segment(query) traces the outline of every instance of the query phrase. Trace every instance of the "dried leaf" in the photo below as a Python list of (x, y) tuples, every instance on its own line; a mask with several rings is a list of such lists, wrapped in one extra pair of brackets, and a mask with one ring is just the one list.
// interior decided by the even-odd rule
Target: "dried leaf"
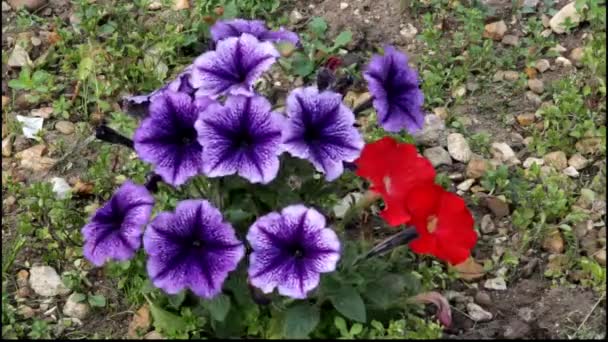
[(88, 182), (84, 182), (79, 179), (80, 180), (77, 180), (73, 187), (73, 192), (76, 194), (85, 195), (89, 195), (93, 193), (94, 186), (93, 183)]
[(179, 10), (186, 9), (190, 8), (190, 5), (189, 0), (175, 0), (174, 5), (174, 10)]
[(529, 79), (533, 79), (536, 78), (537, 74), (537, 70), (535, 68), (531, 67), (526, 67), (525, 70), (524, 70)]
[(471, 256), (465, 261), (452, 267), (459, 273), (460, 278), (466, 281), (472, 281), (483, 277), (485, 273), (483, 266), (475, 261)]

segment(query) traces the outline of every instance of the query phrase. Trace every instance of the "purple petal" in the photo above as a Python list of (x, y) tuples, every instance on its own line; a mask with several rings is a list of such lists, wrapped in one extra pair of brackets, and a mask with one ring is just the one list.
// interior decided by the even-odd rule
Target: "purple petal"
[(288, 123), (283, 135), (283, 148), (292, 155), (296, 157), (309, 160), (319, 172), (325, 173), (327, 181), (331, 181), (339, 177), (343, 171), (343, 162), (352, 162), (358, 157), (364, 144), (363, 138), (354, 126), (355, 121), (354, 114), (342, 102), (340, 94), (328, 91), (318, 92), (317, 87), (295, 88), (288, 97), (287, 104)]
[(267, 31), (258, 37), (261, 41), (282, 42), (287, 42), (297, 46), (299, 43), (299, 38), (297, 34), (291, 31), (285, 29), (282, 27), (277, 31)]
[(211, 298), (220, 293), (222, 285), (229, 273), (235, 269), (244, 255), (245, 251), (243, 244), (237, 240), (235, 233), (231, 226), (223, 220), (221, 213), (206, 200), (187, 200), (179, 203), (174, 213), (164, 212), (159, 214), (150, 224), (146, 230), (143, 241), (145, 250), (148, 255), (147, 270), (154, 285), (170, 294), (175, 294), (187, 288), (191, 289), (197, 295), (206, 298)]
[(141, 245), (141, 238), (144, 225), (148, 222), (155, 200), (143, 186), (135, 184), (127, 180), (115, 193), (110, 200), (93, 215), (89, 223), (82, 228), (85, 243), (83, 249), (84, 256), (96, 266), (101, 266), (108, 260), (125, 260), (130, 259)]
[(211, 28), (210, 31), (212, 38), (216, 43), (221, 40), (232, 37), (239, 37), (242, 33), (247, 33), (259, 38), (263, 34), (267, 31), (267, 29), (264, 22), (260, 20), (254, 20), (234, 19), (232, 20), (225, 20), (216, 22)]
[(194, 125), (199, 113), (214, 102), (208, 99), (200, 98), (194, 100), (186, 94), (167, 90), (150, 104), (150, 115), (142, 121), (133, 138), (135, 150), (141, 159), (154, 165), (154, 171), (162, 177), (164, 181), (175, 186), (183, 184), (186, 180), (202, 171), (202, 149), (197, 140), (197, 134)]
[(424, 114), (422, 107), (424, 100), (424, 95), (420, 89), (417, 72), (408, 66), (408, 60), (406, 55), (398, 51), (393, 46), (386, 46), (384, 56), (374, 55), (370, 61), (364, 73), (364, 77), (368, 83), (368, 87), (374, 99), (373, 104), (377, 112), (380, 125), (389, 132), (397, 132), (404, 128), (410, 133), (414, 133), (422, 128), (424, 121)]
[(228, 93), (235, 95), (253, 96), (253, 84), (261, 75), (265, 71), (269, 69), (279, 56), (278, 52), (270, 42), (259, 42), (257, 38), (249, 34), (243, 34), (237, 38), (233, 37), (220, 41), (215, 51), (210, 51), (203, 54), (194, 61), (194, 67), (192, 72), (191, 83), (193, 87), (198, 89), (197, 93), (205, 96), (216, 97)]
[(265, 184), (273, 180), (278, 175), (281, 132), (283, 121), (281, 116), (271, 112), (271, 105), (265, 98), (258, 96), (252, 97), (232, 96), (227, 99), (224, 107), (218, 104), (210, 106), (202, 112), (199, 119), (195, 125), (199, 138), (199, 143), (204, 147), (202, 156), (205, 161), (203, 172), (209, 177), (216, 177), (237, 174), (253, 183), (261, 183)]
[(334, 271), (340, 256), (340, 245), (336, 235), (332, 230), (325, 227), (325, 218), (315, 210), (301, 205), (294, 205), (284, 208), (281, 213), (271, 213), (260, 218), (251, 226), (247, 235), (247, 239), (254, 250), (250, 257), (249, 278), (252, 285), (259, 288), (263, 293), (271, 293), (276, 287), (280, 294), (294, 298), (305, 298), (309, 292), (319, 285), (319, 273)]

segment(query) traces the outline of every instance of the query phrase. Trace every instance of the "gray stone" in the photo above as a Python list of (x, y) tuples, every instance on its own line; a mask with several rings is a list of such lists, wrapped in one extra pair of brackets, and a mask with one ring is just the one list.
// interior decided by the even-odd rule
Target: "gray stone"
[(425, 116), (425, 122), (423, 128), (419, 132), (412, 134), (416, 142), (422, 145), (429, 146), (435, 146), (443, 143), (446, 135), (445, 128), (445, 124), (443, 120), (438, 116), (434, 114), (429, 114)]
[(572, 1), (558, 11), (550, 20), (549, 24), (553, 32), (560, 34), (565, 32), (564, 24), (565, 24), (567, 18), (570, 18), (571, 23), (576, 26), (581, 20), (581, 15), (577, 11), (575, 5), (575, 1)]
[(471, 179), (468, 179), (457, 185), (457, 189), (464, 192), (468, 191), (471, 187), (475, 181), (475, 179)]
[(546, 59), (540, 59), (535, 63), (535, 67), (539, 72), (543, 73), (549, 69), (550, 67), (550, 62)]
[(17, 67), (32, 66), (33, 64), (31, 60), (27, 51), (18, 43), (13, 49), (13, 50), (9, 56), (7, 63), (8, 67)]
[(423, 154), (431, 163), (435, 167), (442, 165), (452, 165), (452, 160), (449, 153), (441, 146), (437, 146), (423, 150)]
[[(40, 8), (48, 3), (48, 0), (8, 0), (8, 2), (14, 10), (18, 10), (19, 9), (24, 8), (30, 11), (32, 11), (36, 10)], [(3, 7), (3, 12), (4, 10), (4, 5)]]
[(515, 153), (511, 147), (507, 144), (503, 142), (494, 142), (491, 146), (491, 151), (495, 159), (505, 163), (508, 165), (516, 165), (521, 163), (519, 159), (517, 158)]
[(505, 279), (501, 277), (498, 277), (494, 278), (485, 280), (484, 287), (487, 289), (502, 291), (507, 290), (507, 287)]
[(581, 170), (585, 168), (589, 164), (589, 160), (584, 157), (580, 154), (579, 155), (578, 153), (571, 156), (568, 161), (568, 165), (573, 167), (577, 170)]
[(484, 291), (480, 291), (476, 293), (475, 298), (474, 298), (476, 303), (483, 306), (491, 306), (492, 304), (491, 296), (486, 292)]
[(30, 279), (29, 277), (30, 286), (36, 294), (46, 297), (51, 297), (59, 295), (64, 295), (70, 293), (70, 291), (63, 283), (60, 277), (55, 270), (55, 269), (49, 266), (35, 266), (30, 269)]
[(491, 217), (491, 215), (487, 214), (482, 217), (482, 219), (480, 225), (480, 229), (482, 233), (487, 234), (492, 233), (496, 231), (496, 227)]
[(530, 157), (528, 157), (523, 163), (523, 167), (527, 169), (531, 167), (535, 164), (539, 166), (543, 166), (544, 164), (544, 160), (540, 158)]
[(86, 301), (78, 302), (75, 301), (77, 294), (75, 293), (70, 295), (67, 300), (63, 308), (63, 313), (64, 315), (82, 320), (86, 318), (90, 312), (90, 307)]
[(58, 121), (55, 125), (55, 129), (61, 133), (67, 135), (74, 133), (75, 129), (75, 125), (71, 122), (67, 121)]
[(562, 171), (564, 174), (572, 178), (578, 178), (579, 176), (579, 172), (573, 166), (569, 166), (562, 170)]
[(466, 163), (471, 159), (472, 152), (469, 146), (468, 142), (462, 134), (458, 133), (453, 133), (448, 135), (447, 140), (447, 145), (449, 154), (456, 160), (461, 162)]
[(505, 35), (502, 40), (502, 44), (512, 46), (517, 46), (519, 42), (519, 38), (517, 36), (513, 35)]
[(537, 94), (542, 94), (544, 91), (544, 84), (542, 80), (538, 79), (529, 79), (528, 82), (528, 88), (532, 91)]
[(531, 330), (530, 326), (526, 323), (517, 319), (512, 319), (507, 325), (504, 329), (503, 337), (507, 339), (520, 339), (524, 338), (528, 336)]
[(467, 306), (467, 312), (471, 319), (476, 322), (484, 322), (489, 321), (493, 319), (493, 314), (485, 310), (480, 306), (478, 304), (472, 303), (468, 303)]

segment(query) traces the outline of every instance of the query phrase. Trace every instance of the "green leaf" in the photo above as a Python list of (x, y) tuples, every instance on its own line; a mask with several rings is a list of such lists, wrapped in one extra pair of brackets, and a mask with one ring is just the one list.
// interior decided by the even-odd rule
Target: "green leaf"
[(78, 76), (79, 80), (83, 81), (87, 79), (88, 77), (92, 72), (94, 65), (94, 60), (89, 57), (84, 57), (80, 62), (78, 68)]
[(291, 307), (286, 311), (283, 328), (283, 333), (286, 338), (306, 338), (315, 328), (318, 324), (320, 319), (319, 309), (307, 303), (301, 303)]
[(338, 316), (334, 317), (334, 324), (335, 326), (339, 331), (342, 336), (347, 336), (348, 334), (348, 330), (346, 322), (342, 317)]
[(106, 305), (106, 300), (105, 296), (104, 296), (100, 294), (96, 295), (90, 295), (88, 296), (88, 300), (89, 304), (93, 307), (105, 307)]
[(153, 319), (153, 324), (155, 328), (163, 332), (170, 334), (176, 334), (187, 329), (187, 322), (181, 317), (173, 313), (167, 311), (153, 304), (150, 300), (146, 298), (148, 301)]
[(222, 17), (224, 19), (231, 19), (237, 17), (239, 11), (237, 6), (235, 2), (231, 0), (231, 2), (225, 4), (223, 8), (224, 10)]
[(184, 301), (186, 296), (186, 291), (184, 290), (177, 294), (168, 296), (168, 301), (170, 306), (175, 309), (178, 310)]
[(74, 293), (72, 296), (72, 300), (77, 303), (79, 303), (83, 301), (87, 298), (85, 294), (79, 293)]
[(356, 321), (362, 322), (366, 322), (366, 308), (362, 298), (356, 290), (352, 287), (348, 286), (349, 287), (344, 287), (337, 292), (329, 296), (329, 298), (336, 310), (346, 317)]
[(363, 329), (363, 327), (360, 323), (356, 323), (351, 327), (350, 331), (350, 335), (354, 336), (357, 335), (361, 333)]
[(231, 302), (229, 297), (223, 294), (220, 294), (212, 299), (207, 301), (202, 302), (203, 307), (204, 307), (208, 310), (210, 314), (213, 319), (220, 322), (224, 321), (229, 311), (231, 306)]
[(315, 35), (320, 36), (321, 36), (326, 32), (327, 28), (327, 24), (325, 20), (321, 17), (314, 17), (309, 24), (310, 29)]
[(224, 214), (227, 220), (234, 224), (234, 223), (238, 223), (246, 220), (254, 216), (253, 215), (252, 213), (251, 213), (238, 208), (236, 209), (232, 209), (232, 208), (225, 211), (224, 210)]
[(333, 49), (336, 49), (346, 45), (351, 42), (352, 38), (352, 32), (350, 31), (342, 31), (335, 39)]
[(306, 56), (301, 53), (294, 53), (293, 57), (292, 66), (296, 75), (303, 77), (307, 76), (313, 72), (315, 67), (314, 63)]
[(19, 90), (28, 89), (31, 87), (31, 82), (24, 82), (23, 80), (19, 79), (13, 79), (8, 82), (9, 87)]

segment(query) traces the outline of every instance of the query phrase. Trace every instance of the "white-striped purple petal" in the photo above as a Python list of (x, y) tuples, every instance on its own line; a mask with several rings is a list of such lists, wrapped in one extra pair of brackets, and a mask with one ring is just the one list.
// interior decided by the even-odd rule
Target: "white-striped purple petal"
[(295, 157), (309, 160), (319, 172), (324, 172), (327, 180), (331, 181), (339, 177), (343, 172), (343, 162), (353, 162), (359, 155), (364, 143), (362, 136), (354, 126), (355, 120), (354, 115), (350, 109), (343, 104), (341, 94), (329, 91), (319, 92), (316, 87), (296, 88), (289, 95), (287, 101), (287, 110), (288, 120), (283, 136), (283, 145), (285, 150)]
[(205, 200), (186, 200), (179, 203), (174, 212), (160, 212), (149, 225), (144, 234), (143, 242), (145, 251), (148, 256), (147, 265), (147, 270), (153, 285), (170, 294), (175, 294), (185, 289), (191, 289), (193, 293), (204, 298), (212, 298), (221, 292), (222, 285), (230, 272), (236, 269), (245, 252), (244, 244), (238, 240), (232, 227), (229, 223), (225, 222), (219, 210)]
[(264, 97), (258, 96), (251, 97), (237, 96), (232, 96), (227, 98), (225, 105), (215, 104), (208, 107), (201, 114), (195, 125), (200, 145), (203, 146), (204, 173), (209, 177), (217, 177), (237, 174), (253, 183), (269, 183), (278, 175), (281, 134), (284, 118), (279, 114), (271, 112), (271, 105)]
[(281, 213), (274, 212), (261, 217), (250, 227), (247, 238), (253, 250), (250, 256), (250, 264), (248, 272), (250, 283), (265, 293), (271, 293), (276, 287), (281, 295), (297, 298), (305, 298), (309, 292), (318, 286), (320, 278), (320, 274), (334, 271), (340, 256), (340, 242), (334, 231), (326, 227), (325, 218), (316, 210), (300, 205), (292, 205), (283, 209)]
[(278, 31), (274, 31), (268, 30), (264, 21), (256, 20), (233, 19), (231, 20), (224, 20), (216, 22), (210, 29), (211, 35), (214, 41), (217, 42), (230, 37), (238, 37), (244, 33), (251, 34), (261, 41), (280, 42), (288, 42), (294, 45), (298, 45), (299, 39), (297, 34), (280, 27)]
[(141, 246), (141, 238), (143, 231), (143, 227), (147, 224), (154, 205), (154, 199), (144, 186), (135, 184), (130, 181), (126, 181), (101, 208), (97, 210), (90, 220), (82, 229), (84, 239), (83, 256), (96, 266), (102, 266), (107, 260), (117, 260), (122, 261), (130, 259)]

